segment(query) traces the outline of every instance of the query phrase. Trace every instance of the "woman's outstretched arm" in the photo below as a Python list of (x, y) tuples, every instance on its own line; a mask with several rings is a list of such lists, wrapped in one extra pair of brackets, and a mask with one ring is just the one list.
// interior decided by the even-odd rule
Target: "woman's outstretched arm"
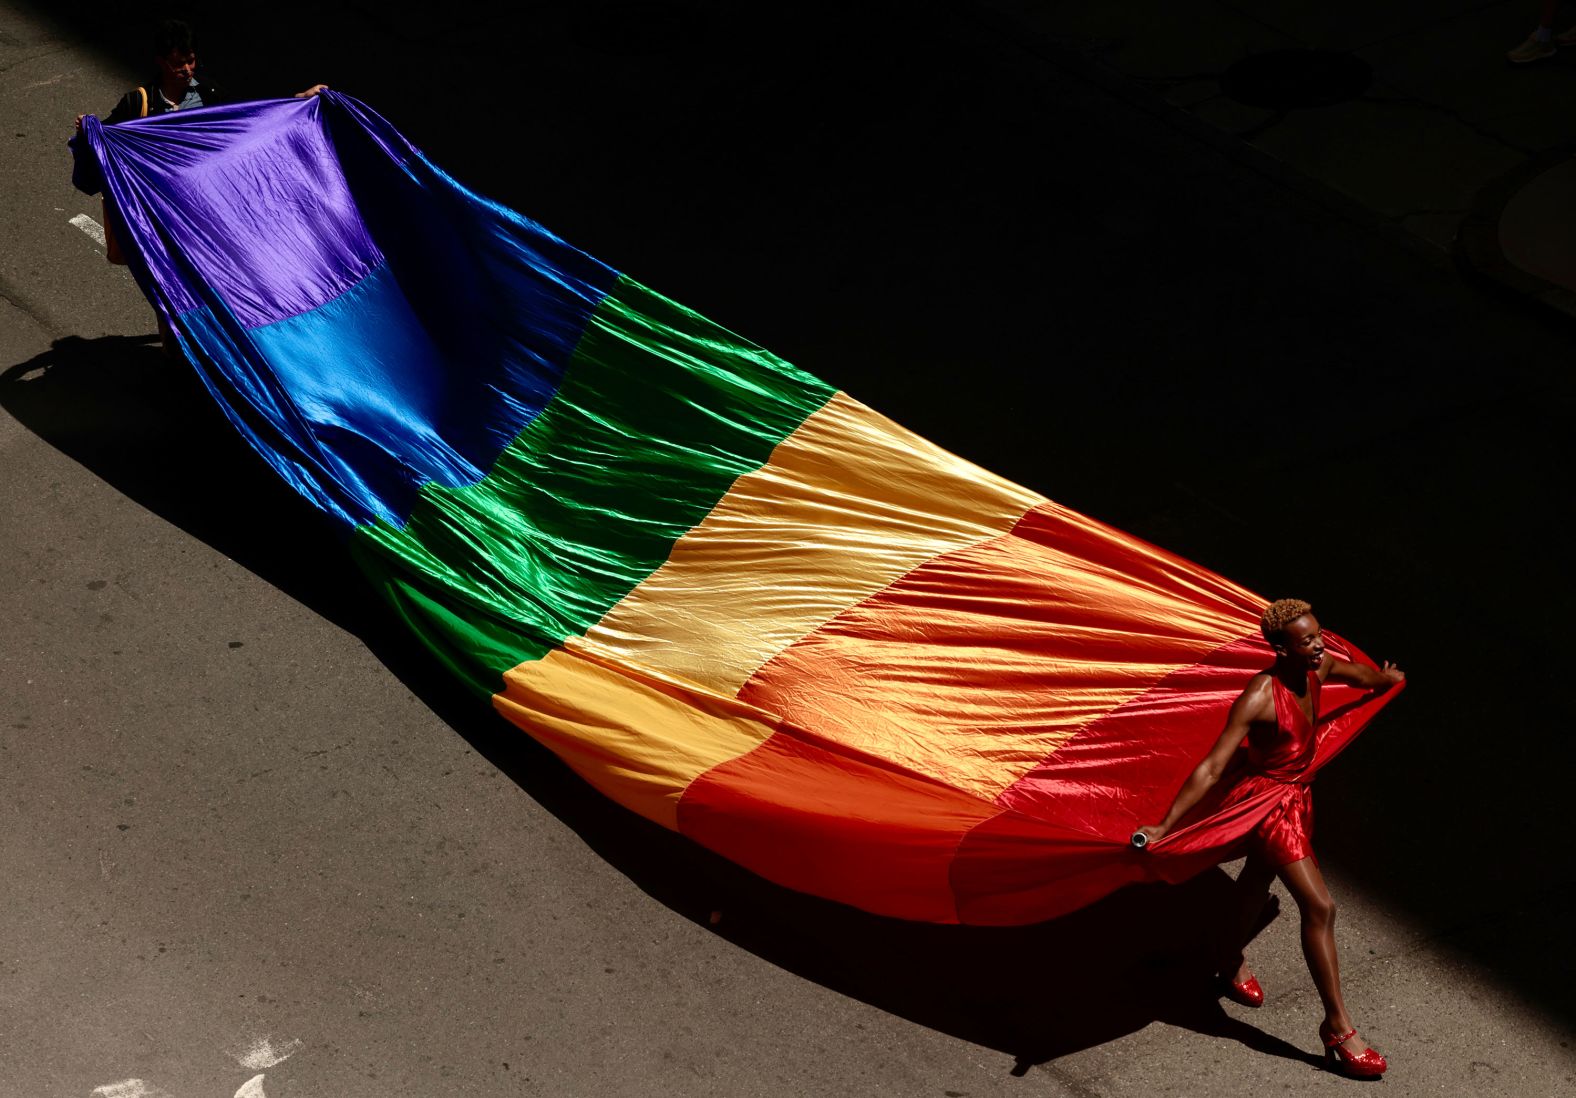
[(1169, 811), (1160, 823), (1138, 828), (1151, 843), (1163, 837), (1204, 795), (1218, 780), (1255, 720), (1263, 718), (1266, 706), (1273, 708), (1271, 680), (1266, 674), (1255, 678), (1233, 703), (1223, 730), (1212, 749), (1191, 773), (1177, 794)]
[(1392, 661), (1385, 661), (1380, 669), (1336, 659), (1332, 656), (1326, 656), (1325, 666), (1321, 668), (1321, 679), (1332, 679), (1368, 690), (1384, 690), (1404, 680), (1406, 675)]

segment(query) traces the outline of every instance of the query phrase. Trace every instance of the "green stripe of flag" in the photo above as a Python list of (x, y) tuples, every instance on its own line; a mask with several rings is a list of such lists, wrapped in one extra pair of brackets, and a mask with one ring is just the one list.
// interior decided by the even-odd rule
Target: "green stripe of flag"
[(499, 458), (484, 481), (462, 488), (426, 486), (403, 529), (382, 523), (360, 527), (352, 542), (359, 560), (416, 631), (447, 665), (480, 693), (495, 693), (503, 670), (544, 655), (568, 636), (581, 634), (666, 559), (675, 541), (707, 515), (738, 477), (762, 466), (776, 445), (833, 395), (834, 390), (778, 358), (631, 280), (622, 277), (591, 317), (555, 397)]

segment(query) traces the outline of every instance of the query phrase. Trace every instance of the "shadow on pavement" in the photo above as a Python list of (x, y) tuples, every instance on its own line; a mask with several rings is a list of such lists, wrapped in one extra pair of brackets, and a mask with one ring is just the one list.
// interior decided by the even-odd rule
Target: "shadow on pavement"
[(718, 929), (725, 937), (784, 968), (921, 1024), (1015, 1057), (1014, 1073), (1140, 1030), (1153, 1022), (1236, 1041), (1253, 1051), (1318, 1066), (1321, 1059), (1227, 1013), (1213, 992), (1215, 969), (1206, 943), (1213, 939), (1220, 912), (1231, 906), (1230, 877), (1217, 868), (1178, 886), (1144, 885), (1128, 887), (1087, 908), (1048, 923), (1018, 928), (944, 927), (882, 919), (777, 890), (754, 889), (737, 910), (723, 909)]
[[(335, 623), (352, 631), (374, 601), (369, 586), (334, 544), (339, 530), (302, 501), (256, 456), (226, 420), (191, 369), (164, 356), (156, 333), (141, 337), (111, 336), (92, 339), (70, 336), (55, 341), (49, 350), (0, 372), (0, 406), (40, 437), (152, 512), (232, 558)], [(286, 545), (297, 536), (329, 547), (325, 553), (291, 553)]]

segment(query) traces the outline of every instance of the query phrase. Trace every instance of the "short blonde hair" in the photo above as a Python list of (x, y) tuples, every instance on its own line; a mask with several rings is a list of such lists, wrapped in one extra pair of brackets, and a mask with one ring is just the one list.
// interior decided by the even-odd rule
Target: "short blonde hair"
[(1261, 630), (1267, 642), (1274, 644), (1279, 639), (1287, 625), (1312, 611), (1312, 607), (1307, 601), (1291, 598), (1275, 600), (1264, 610), (1261, 619)]

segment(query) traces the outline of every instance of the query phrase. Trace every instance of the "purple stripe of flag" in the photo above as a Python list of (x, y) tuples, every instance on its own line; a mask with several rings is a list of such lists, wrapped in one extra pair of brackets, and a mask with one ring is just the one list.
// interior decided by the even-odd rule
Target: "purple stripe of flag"
[[(214, 107), (104, 126), (91, 119), (83, 126), (105, 170), (106, 188), (123, 218), (133, 219), (150, 275), (167, 296), (167, 308), (176, 316), (207, 302), (193, 287), (207, 284), (246, 328), (271, 323), (312, 310), (352, 288), (383, 259), (359, 214), (319, 113), (323, 106), (316, 97)], [(168, 242), (179, 241), (177, 262)]]

